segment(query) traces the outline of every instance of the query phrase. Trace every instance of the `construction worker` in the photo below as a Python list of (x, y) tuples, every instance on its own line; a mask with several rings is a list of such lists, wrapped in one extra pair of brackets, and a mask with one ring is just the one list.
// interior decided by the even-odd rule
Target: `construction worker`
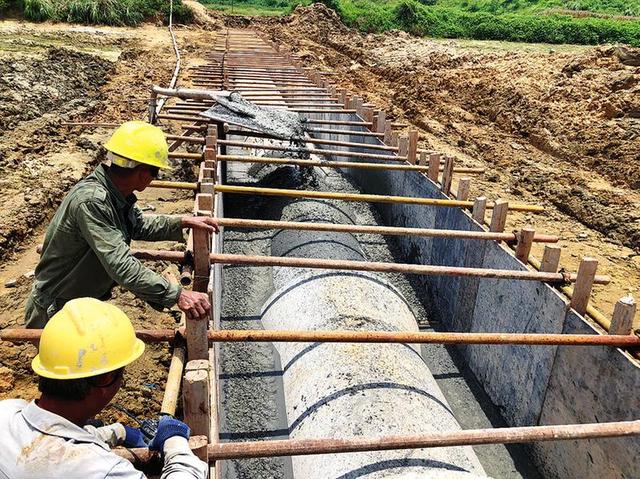
[(100, 164), (96, 170), (73, 187), (62, 202), (46, 232), (41, 258), (35, 272), (35, 281), (25, 309), (25, 325), (30, 328), (41, 328), (67, 301), (79, 297), (109, 298), (112, 287), (118, 284), (158, 309), (176, 305), (192, 319), (206, 318), (210, 307), (207, 294), (185, 290), (143, 265), (130, 251), (130, 240), (160, 241), (165, 240), (184, 240), (182, 228), (199, 228), (213, 233), (219, 230), (214, 218), (189, 216), (175, 217), (160, 215), (144, 216), (135, 205), (136, 199), (133, 191), (143, 191), (158, 174), (159, 170), (169, 168), (168, 147), (164, 134), (160, 128), (141, 121), (132, 121), (121, 124), (105, 145), (110, 165)]
[[(130, 447), (146, 447), (141, 430), (117, 423), (102, 427), (85, 426), (86, 422), (105, 408), (121, 387), (125, 367), (140, 357), (145, 348), (144, 343), (137, 338), (129, 318), (116, 307), (93, 298), (77, 298), (67, 302), (63, 308), (52, 317), (43, 330), (39, 346), (39, 354), (32, 360), (32, 368), (39, 377), (40, 398), (32, 402), (16, 399), (0, 401), (0, 429), (2, 433), (2, 446), (0, 450), (0, 478), (23, 479), (55, 478), (74, 479), (100, 478), (143, 479), (144, 475), (133, 467), (131, 463), (112, 452), (110, 448), (119, 445)], [(149, 448), (163, 453), (164, 463), (161, 479), (198, 479), (206, 477), (207, 464), (199, 460), (190, 450), (188, 442), (190, 431), (187, 425), (167, 415), (160, 420), (156, 434), (150, 442)]]

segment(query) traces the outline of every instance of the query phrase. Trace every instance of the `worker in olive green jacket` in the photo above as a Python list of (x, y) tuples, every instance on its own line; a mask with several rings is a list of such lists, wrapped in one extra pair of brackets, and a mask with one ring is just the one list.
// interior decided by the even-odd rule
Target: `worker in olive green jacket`
[(183, 289), (145, 266), (131, 254), (130, 240), (160, 241), (165, 240), (183, 240), (182, 228), (200, 228), (213, 233), (218, 231), (217, 221), (209, 217), (197, 217), (143, 216), (135, 205), (136, 199), (133, 191), (143, 191), (158, 174), (159, 169), (169, 168), (168, 148), (164, 133), (157, 127), (141, 121), (131, 121), (120, 126), (105, 145), (111, 165), (99, 165), (95, 171), (75, 185), (64, 199), (47, 230), (40, 261), (35, 272), (35, 281), (26, 305), (25, 321), (28, 328), (41, 328), (69, 300), (80, 297), (108, 298), (113, 287), (118, 284), (158, 309), (176, 305), (192, 319), (202, 319), (208, 317), (210, 305), (206, 294)]

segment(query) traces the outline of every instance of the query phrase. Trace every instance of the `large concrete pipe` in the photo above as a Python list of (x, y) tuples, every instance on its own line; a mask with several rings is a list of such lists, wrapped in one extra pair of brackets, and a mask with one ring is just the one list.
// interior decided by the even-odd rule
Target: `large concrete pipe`
[[(378, 436), (460, 430), (459, 426), (417, 347), (402, 345), (277, 343), (276, 347), (281, 359), (287, 415), (291, 438), (345, 438), (357, 436)], [(263, 308), (262, 320), (265, 329), (314, 330), (361, 330), (414, 331), (418, 329), (415, 317), (402, 295), (389, 283), (377, 275), (354, 272), (316, 271), (288, 268), (274, 268), (275, 291)], [(353, 453), (327, 456), (302, 456), (293, 458), (294, 475), (297, 479), (374, 478), (461, 478), (487, 477), (471, 447)], [(350, 234), (289, 231), (277, 232), (272, 241), (272, 255), (363, 260), (365, 256), (356, 238)], [(282, 220), (352, 223), (350, 213), (343, 204), (320, 201), (295, 201), (283, 208)]]

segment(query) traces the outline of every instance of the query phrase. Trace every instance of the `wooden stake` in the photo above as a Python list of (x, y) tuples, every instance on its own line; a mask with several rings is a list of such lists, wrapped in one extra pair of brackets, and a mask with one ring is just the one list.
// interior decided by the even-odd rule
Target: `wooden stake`
[(597, 269), (598, 262), (595, 258), (586, 257), (581, 260), (577, 275), (576, 283), (573, 290), (573, 296), (571, 300), (571, 306), (578, 314), (583, 315), (585, 314)]
[(438, 180), (440, 168), (440, 155), (436, 153), (429, 155), (429, 165), (428, 176), (434, 183), (438, 184)]
[(506, 223), (507, 215), (509, 208), (509, 202), (500, 199), (495, 201), (491, 221), (490, 227), (490, 231), (496, 232), (500, 232), (504, 231)]
[(444, 169), (442, 177), (442, 186), (441, 191), (447, 196), (449, 196), (451, 192), (451, 187), (453, 174), (454, 158), (449, 156), (445, 157)]
[(423, 152), (420, 152), (418, 163), (421, 166), (427, 166), (428, 164), (427, 152), (425, 151), (421, 151)]
[(544, 249), (543, 257), (540, 266), (540, 271), (547, 272), (557, 272), (559, 268), (559, 264), (561, 253), (561, 248), (558, 246), (551, 246), (547, 245)]
[(609, 334), (614, 335), (630, 335), (640, 328), (640, 316), (635, 320), (636, 310), (636, 304), (633, 297), (627, 296), (621, 299), (616, 303), (609, 330)]
[(531, 249), (533, 240), (535, 236), (535, 230), (531, 228), (523, 228), (518, 235), (518, 242), (516, 246), (515, 254), (517, 259), (518, 259), (526, 265), (527, 264)]
[(207, 359), (193, 360), (188, 362), (185, 369), (183, 399), (184, 422), (190, 427), (192, 435), (203, 435), (209, 438), (210, 434), (210, 414), (209, 367), (208, 354)]
[(409, 139), (408, 137), (403, 135), (403, 136), (398, 137), (398, 155), (403, 157), (407, 157), (409, 145)]
[(391, 120), (385, 120), (384, 132), (383, 143), (390, 145), (392, 145), (392, 132), (393, 132), (392, 128), (392, 124)]
[(472, 214), (473, 219), (481, 225), (484, 225), (485, 221), (485, 214), (487, 202), (487, 198), (483, 196), (477, 197), (474, 201), (473, 205)]
[(469, 197), (471, 179), (467, 177), (459, 179), (458, 187), (456, 195), (456, 199), (463, 201), (467, 201)]
[(374, 130), (378, 133), (385, 133), (386, 114), (384, 110), (379, 110)]
[(418, 134), (418, 130), (410, 130), (408, 140), (409, 141), (407, 153), (407, 158), (408, 162), (412, 164), (416, 164), (417, 160), (417, 152)]

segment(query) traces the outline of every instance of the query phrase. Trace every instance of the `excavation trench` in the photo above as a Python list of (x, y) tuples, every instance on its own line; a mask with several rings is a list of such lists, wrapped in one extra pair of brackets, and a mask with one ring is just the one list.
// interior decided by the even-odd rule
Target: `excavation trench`
[[(283, 343), (277, 344), (244, 343), (220, 345), (221, 441), (234, 441), (281, 438), (368, 437), (501, 425), (497, 412), (455, 352), (440, 346)], [(222, 329), (356, 330), (411, 331), (432, 329), (415, 278), (397, 274), (376, 274), (283, 268), (226, 266), (223, 275), (224, 280), (221, 325)], [(268, 458), (223, 462), (223, 477), (335, 478), (340, 477), (539, 477), (529, 466), (520, 447), (493, 446), (480, 448), (447, 448), (431, 450), (410, 450), (286, 458)], [(379, 235), (289, 231), (225, 229), (224, 248), (227, 253), (399, 262), (406, 260), (393, 240)], [(229, 217), (350, 224), (381, 224), (376, 210), (366, 203), (354, 204), (328, 200), (291, 200), (280, 198), (225, 195), (224, 212)], [(228, 162), (225, 183), (348, 192), (360, 192), (353, 180), (336, 169), (279, 167)], [(228, 148), (227, 154), (246, 154), (246, 150)]]

